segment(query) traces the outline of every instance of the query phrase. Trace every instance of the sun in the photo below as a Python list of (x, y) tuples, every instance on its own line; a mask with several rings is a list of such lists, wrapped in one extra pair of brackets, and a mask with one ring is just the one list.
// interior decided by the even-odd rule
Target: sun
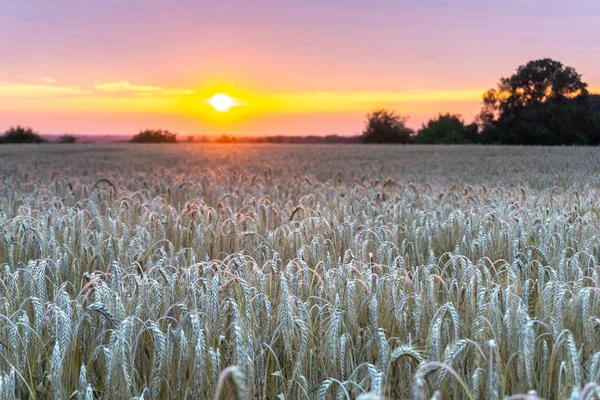
[(208, 102), (216, 111), (221, 112), (225, 112), (229, 111), (231, 107), (235, 105), (234, 99), (226, 94), (218, 93), (211, 97)]

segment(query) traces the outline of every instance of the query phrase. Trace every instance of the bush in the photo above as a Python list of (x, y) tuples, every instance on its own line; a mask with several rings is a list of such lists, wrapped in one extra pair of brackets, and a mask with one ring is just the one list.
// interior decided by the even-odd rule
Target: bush
[(429, 120), (427, 125), (423, 124), (416, 137), (416, 142), (422, 144), (459, 144), (474, 143), (478, 142), (478, 126), (475, 124), (466, 125), (459, 114), (453, 114), (447, 113), (443, 115), (441, 113), (437, 118)]
[(360, 137), (361, 142), (366, 143), (396, 143), (405, 144), (411, 141), (411, 137), (413, 133), (412, 129), (408, 128), (406, 124), (408, 117), (403, 117), (395, 114), (395, 111), (390, 111), (383, 109), (377, 109), (366, 115), (366, 124), (365, 129)]
[(172, 133), (166, 130), (158, 129), (147, 129), (141, 131), (130, 140), (131, 143), (177, 143), (176, 133)]
[(69, 144), (76, 143), (77, 139), (77, 137), (73, 135), (61, 135), (57, 140), (58, 143), (62, 143)]
[(44, 143), (47, 141), (44, 139), (30, 127), (23, 127), (19, 125), (15, 127), (11, 127), (5, 134), (2, 139), (2, 143), (12, 144), (15, 143)]

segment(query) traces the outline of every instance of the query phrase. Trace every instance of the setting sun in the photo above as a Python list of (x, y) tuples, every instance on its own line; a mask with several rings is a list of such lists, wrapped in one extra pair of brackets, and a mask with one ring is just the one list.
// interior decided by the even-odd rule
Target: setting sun
[(234, 99), (227, 95), (222, 93), (218, 93), (211, 97), (208, 101), (216, 111), (221, 112), (225, 112), (229, 111), (234, 104)]

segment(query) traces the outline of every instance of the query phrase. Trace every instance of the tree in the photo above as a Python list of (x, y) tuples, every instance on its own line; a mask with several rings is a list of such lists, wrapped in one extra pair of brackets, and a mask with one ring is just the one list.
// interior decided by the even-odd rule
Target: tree
[(395, 111), (390, 111), (383, 109), (377, 109), (366, 115), (366, 119), (365, 128), (360, 137), (361, 142), (366, 143), (396, 143), (405, 144), (409, 142), (413, 133), (412, 129), (408, 128), (406, 124), (408, 117), (404, 117), (395, 114)]
[(478, 120), (482, 128), (482, 139), (488, 143), (517, 144), (569, 145), (576, 144), (598, 144), (600, 137), (600, 129), (590, 101), (586, 83), (581, 80), (581, 76), (572, 68), (550, 59), (542, 59), (529, 62), (525, 65), (518, 68), (515, 74), (508, 78), (501, 78), (496, 90), (491, 88), (484, 94), (482, 108)]
[(223, 143), (227, 144), (232, 143), (237, 143), (238, 141), (238, 139), (233, 136), (229, 136), (225, 134), (224, 134), (219, 137), (215, 139), (215, 143)]
[(141, 131), (130, 140), (131, 143), (176, 143), (176, 133), (172, 133), (166, 130), (158, 129), (147, 129)]
[(77, 139), (77, 137), (73, 135), (70, 135), (67, 134), (60, 136), (57, 141), (58, 143), (71, 144), (76, 143)]
[(457, 144), (474, 143), (478, 142), (478, 126), (474, 123), (466, 126), (460, 114), (453, 114), (447, 113), (443, 115), (439, 114), (437, 118), (429, 120), (427, 125), (423, 124), (416, 137), (416, 142), (422, 144)]
[(47, 141), (31, 128), (29, 127), (23, 127), (18, 125), (15, 127), (11, 127), (5, 134), (2, 139), (2, 143), (44, 143)]

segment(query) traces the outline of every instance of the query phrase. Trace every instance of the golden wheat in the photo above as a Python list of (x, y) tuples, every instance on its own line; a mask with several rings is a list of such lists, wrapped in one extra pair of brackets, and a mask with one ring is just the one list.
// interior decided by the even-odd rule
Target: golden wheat
[(388, 398), (600, 398), (600, 265), (600, 156), (595, 149), (581, 148), (336, 146), (202, 145), (157, 147), (140, 145), (1, 147), (0, 159), (0, 398), (141, 398), (379, 399)]

